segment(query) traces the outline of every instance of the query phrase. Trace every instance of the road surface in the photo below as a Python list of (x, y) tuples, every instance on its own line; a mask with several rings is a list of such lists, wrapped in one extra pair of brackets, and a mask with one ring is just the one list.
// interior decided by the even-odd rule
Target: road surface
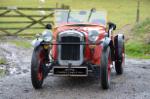
[(6, 74), (5, 76), (0, 78), (0, 99), (150, 99), (150, 60), (138, 59), (128, 59), (127, 57), (124, 69), (124, 74), (120, 76), (116, 75), (115, 71), (113, 69), (112, 72), (112, 77), (110, 89), (106, 90), (103, 90), (100, 86), (100, 84), (97, 79), (91, 76), (89, 77), (78, 78), (76, 77), (71, 78), (67, 77), (60, 77), (48, 76), (45, 80), (43, 86), (43, 88), (39, 90), (36, 90), (32, 87), (30, 73), (30, 62), (33, 48), (29, 48), (31, 49), (16, 47), (16, 46), (9, 43), (2, 43), (1, 41), (0, 46), (0, 55), (1, 57), (5, 57), (7, 60), (7, 64), (3, 65), (0, 65), (0, 67), (5, 69)]

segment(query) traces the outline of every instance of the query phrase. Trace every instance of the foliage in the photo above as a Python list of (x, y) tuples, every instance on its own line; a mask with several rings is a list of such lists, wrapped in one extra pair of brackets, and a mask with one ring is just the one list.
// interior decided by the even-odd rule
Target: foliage
[(138, 24), (134, 27), (132, 31), (133, 31), (135, 35), (140, 35), (138, 36), (143, 35), (143, 33), (150, 33), (150, 18), (146, 18), (144, 21)]
[(147, 35), (150, 35), (150, 19), (145, 19), (144, 21), (138, 24), (133, 27), (132, 32), (134, 34), (130, 34), (134, 37), (133, 38), (129, 40), (126, 44), (126, 49), (127, 55), (131, 56), (129, 57), (145, 58), (150, 58), (150, 45), (147, 41), (146, 43), (147, 38), (149, 41), (149, 36)]

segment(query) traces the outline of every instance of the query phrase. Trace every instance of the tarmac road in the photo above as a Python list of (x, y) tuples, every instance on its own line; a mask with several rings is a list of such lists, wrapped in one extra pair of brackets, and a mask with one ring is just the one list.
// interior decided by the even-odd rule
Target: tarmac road
[(32, 87), (30, 73), (30, 62), (32, 53), (32, 49), (29, 49), (19, 48), (13, 45), (0, 43), (0, 57), (4, 57), (8, 60), (8, 64), (4, 65), (0, 65), (0, 67), (4, 67), (5, 70), (6, 68), (6, 76), (0, 78), (0, 99), (150, 99), (150, 60), (136, 59), (126, 59), (126, 64), (124, 68), (124, 74), (120, 76), (116, 75), (115, 71), (113, 69), (112, 72), (112, 77), (110, 89), (106, 90), (103, 90), (100, 86), (100, 84), (97, 79), (91, 76), (92, 77), (87, 77), (79, 78), (75, 77), (71, 78), (67, 77), (60, 77), (48, 76), (45, 80), (43, 85), (43, 89), (37, 90), (36, 90)]

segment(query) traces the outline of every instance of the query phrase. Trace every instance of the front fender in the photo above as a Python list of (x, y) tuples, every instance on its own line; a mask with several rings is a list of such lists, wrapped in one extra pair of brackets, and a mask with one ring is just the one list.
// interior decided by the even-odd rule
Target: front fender
[(91, 55), (93, 55), (92, 58), (92, 63), (98, 65), (100, 64), (101, 54), (102, 56), (103, 51), (107, 51), (107, 47), (108, 47), (111, 41), (111, 39), (110, 39), (107, 37), (103, 39), (101, 44), (96, 46), (94, 49), (94, 53)]
[(123, 34), (119, 34), (115, 36), (115, 44), (117, 46), (116, 44), (118, 44), (119, 47), (120, 45), (121, 47), (124, 42), (124, 35)]
[(35, 48), (39, 46), (43, 40), (44, 39), (39, 39), (41, 38), (37, 39), (34, 39), (31, 44), (33, 44), (31, 45)]
[(106, 37), (103, 39), (103, 44), (102, 42), (103, 46), (103, 50), (106, 51), (108, 46), (111, 46), (112, 42), (110, 38)]
[(107, 51), (107, 48), (110, 47), (111, 57), (112, 61), (116, 60), (115, 59), (115, 55), (114, 51), (115, 51), (113, 42), (110, 38), (106, 37), (105, 37), (103, 41), (103, 51)]
[(124, 46), (124, 35), (123, 34), (119, 34), (115, 36), (115, 47), (116, 59), (122, 59), (121, 54), (122, 56), (122, 50)]
[(115, 40), (116, 39), (121, 42), (125, 41), (124, 40), (124, 35), (123, 34), (119, 34), (115, 36)]

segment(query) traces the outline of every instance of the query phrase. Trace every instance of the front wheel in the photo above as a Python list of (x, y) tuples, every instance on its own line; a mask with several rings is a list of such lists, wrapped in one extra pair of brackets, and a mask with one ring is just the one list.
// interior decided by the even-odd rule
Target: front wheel
[(32, 84), (35, 89), (39, 89), (43, 87), (42, 86), (44, 78), (44, 72), (43, 68), (42, 68), (45, 63), (44, 56), (45, 58), (45, 51), (43, 47), (42, 46), (38, 46), (40, 47), (35, 48), (32, 55), (31, 66), (31, 78)]
[(109, 47), (105, 50), (103, 50), (101, 58), (100, 73), (101, 81), (101, 85), (103, 89), (108, 89), (110, 85), (110, 82), (111, 68), (110, 66), (112, 62), (111, 60), (110, 47)]

